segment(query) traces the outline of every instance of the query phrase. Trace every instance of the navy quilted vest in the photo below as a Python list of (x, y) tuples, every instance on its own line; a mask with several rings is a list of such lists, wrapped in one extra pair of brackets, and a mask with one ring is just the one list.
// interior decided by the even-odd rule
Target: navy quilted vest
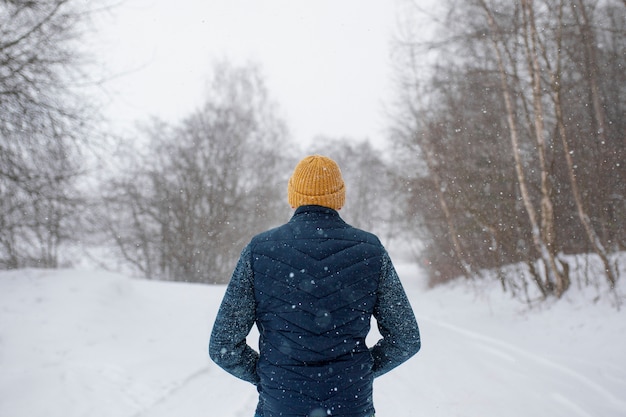
[(376, 298), (384, 250), (378, 239), (374, 235), (351, 227), (341, 219), (336, 211), (318, 206), (299, 207), (288, 224), (256, 236), (251, 243), (257, 322), (260, 334), (259, 346), (261, 353), (257, 369), (261, 382), (260, 396), (264, 417), (321, 417), (325, 416), (364, 417), (374, 414), (372, 402), (372, 357), (365, 343)]

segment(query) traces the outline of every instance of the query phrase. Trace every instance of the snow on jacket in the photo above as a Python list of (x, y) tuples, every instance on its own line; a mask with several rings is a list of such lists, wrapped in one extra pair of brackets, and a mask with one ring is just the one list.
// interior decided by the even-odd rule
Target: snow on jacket
[[(254, 237), (243, 251), (226, 291), (211, 334), (209, 354), (218, 365), (235, 376), (256, 385), (259, 395), (258, 415), (265, 417), (314, 417), (321, 416), (368, 417), (374, 414), (372, 395), (372, 379), (389, 371), (408, 359), (420, 349), (420, 335), (413, 312), (389, 256), (376, 236), (346, 224), (335, 210), (319, 206), (298, 207), (289, 223)], [(382, 339), (369, 349), (364, 340), (370, 329), (371, 316), (375, 317)], [(246, 337), (255, 322), (260, 333), (259, 354), (246, 344)]]

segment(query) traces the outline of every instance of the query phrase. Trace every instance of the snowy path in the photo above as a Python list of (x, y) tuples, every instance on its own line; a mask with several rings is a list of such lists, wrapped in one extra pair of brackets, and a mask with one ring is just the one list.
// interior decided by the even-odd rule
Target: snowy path
[[(208, 335), (225, 287), (139, 281), (101, 272), (59, 271), (17, 271), (0, 275), (0, 417), (252, 417), (257, 398), (255, 388), (226, 374), (207, 358)], [(623, 354), (626, 343), (626, 313), (601, 305), (590, 307), (564, 302), (548, 310), (519, 313), (520, 306), (498, 295), (492, 297), (471, 295), (462, 287), (425, 292), (417, 287), (406, 289), (418, 316), (423, 342), (422, 350), (412, 360), (375, 381), (374, 399), (378, 417), (624, 417), (626, 413), (626, 360)], [(376, 341), (374, 333), (367, 343)]]
[[(396, 370), (406, 383), (411, 383), (410, 392), (420, 400), (413, 401), (426, 407), (428, 416), (460, 416), (477, 415), (469, 410), (479, 410), (487, 416), (579, 416), (583, 417), (619, 415), (614, 410), (626, 410), (626, 401), (620, 399), (615, 388), (611, 389), (570, 367), (566, 366), (539, 353), (535, 353), (494, 337), (438, 320), (421, 317), (420, 322), (426, 342), (420, 356), (410, 368)], [(383, 415), (407, 415), (400, 408), (387, 410)], [(390, 397), (397, 394), (392, 383), (386, 395), (379, 389), (377, 394)], [(413, 381), (417, 375), (420, 381)]]

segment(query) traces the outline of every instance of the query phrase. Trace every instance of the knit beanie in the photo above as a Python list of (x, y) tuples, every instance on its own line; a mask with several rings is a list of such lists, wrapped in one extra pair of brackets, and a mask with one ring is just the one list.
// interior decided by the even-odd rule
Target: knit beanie
[(338, 210), (345, 204), (345, 187), (340, 169), (336, 162), (327, 157), (319, 155), (312, 155), (306, 157), (299, 162), (294, 171), (288, 183), (288, 201), (291, 206), (296, 208), (305, 205), (318, 205)]

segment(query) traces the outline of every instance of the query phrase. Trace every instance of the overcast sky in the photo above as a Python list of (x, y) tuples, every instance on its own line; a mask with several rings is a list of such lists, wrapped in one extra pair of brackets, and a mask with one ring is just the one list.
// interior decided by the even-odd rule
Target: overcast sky
[(108, 70), (122, 75), (107, 83), (106, 89), (111, 93), (111, 116), (122, 125), (154, 115), (170, 121), (180, 120), (201, 103), (207, 78), (215, 60), (226, 59), (236, 64), (251, 61), (260, 64), (271, 96), (277, 101), (295, 139), (307, 142), (317, 135), (346, 136), (358, 139), (367, 138), (377, 141), (384, 136), (385, 118), (383, 110), (392, 93), (390, 50), (392, 35), (396, 29), (396, 7), (398, 0), (263, 0), (126, 0), (104, 19), (98, 40), (98, 54), (105, 59)]

